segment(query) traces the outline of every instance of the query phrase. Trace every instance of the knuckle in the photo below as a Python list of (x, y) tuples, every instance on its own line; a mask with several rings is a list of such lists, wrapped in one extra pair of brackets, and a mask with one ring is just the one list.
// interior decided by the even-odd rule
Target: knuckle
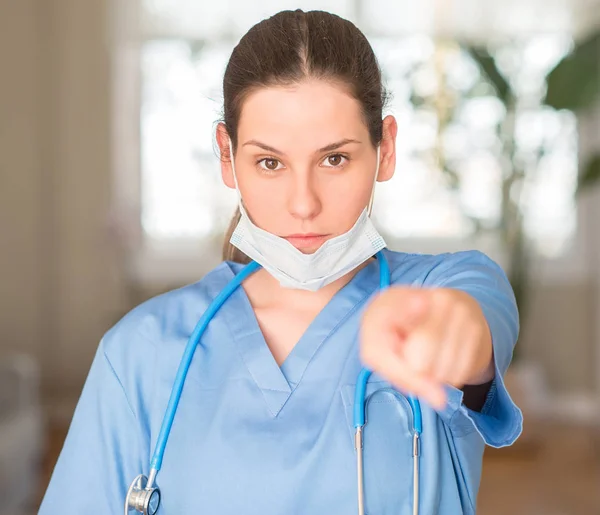
[(452, 310), (453, 312), (453, 316), (461, 320), (466, 320), (468, 319), (469, 311), (468, 307), (463, 303), (455, 303), (453, 306)]
[(443, 309), (446, 309), (452, 305), (452, 299), (448, 291), (444, 289), (440, 288), (433, 291), (432, 294), (433, 298), (439, 307)]

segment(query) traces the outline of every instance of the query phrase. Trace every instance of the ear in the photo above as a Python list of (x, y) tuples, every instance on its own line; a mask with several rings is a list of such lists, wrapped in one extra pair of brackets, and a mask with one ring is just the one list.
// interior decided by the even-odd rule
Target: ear
[(378, 177), (378, 182), (384, 182), (390, 180), (394, 174), (396, 163), (396, 147), (397, 125), (395, 117), (391, 115), (387, 115), (382, 122), (382, 140), (380, 146), (380, 161)]
[(219, 148), (220, 158), (221, 172), (223, 183), (228, 187), (235, 190), (235, 182), (232, 169), (229, 143), (230, 139), (224, 124), (222, 122), (217, 125), (216, 136), (217, 144)]

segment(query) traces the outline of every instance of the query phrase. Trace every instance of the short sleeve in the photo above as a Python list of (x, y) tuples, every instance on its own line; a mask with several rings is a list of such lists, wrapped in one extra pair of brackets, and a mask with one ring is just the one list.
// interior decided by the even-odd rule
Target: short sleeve
[(516, 302), (512, 288), (504, 272), (500, 266), (481, 252), (473, 250), (441, 255), (441, 261), (430, 271), (423, 285), (428, 286), (459, 289), (469, 294), (477, 300), (487, 320), (491, 333), (495, 366), (495, 376), (481, 412), (470, 410), (462, 403), (463, 391), (447, 386), (448, 405), (440, 415), (448, 424), (455, 436), (477, 430), (487, 445), (498, 447), (511, 445), (522, 432), (523, 417), (521, 411), (512, 400), (504, 384), (504, 376), (511, 362), (513, 350), (519, 334), (519, 317)]
[(98, 348), (79, 400), (62, 450), (40, 508), (39, 515), (79, 515), (83, 513), (122, 513), (127, 489), (134, 477), (141, 473), (144, 465), (142, 458), (139, 424), (119, 379), (105, 352), (103, 339)]

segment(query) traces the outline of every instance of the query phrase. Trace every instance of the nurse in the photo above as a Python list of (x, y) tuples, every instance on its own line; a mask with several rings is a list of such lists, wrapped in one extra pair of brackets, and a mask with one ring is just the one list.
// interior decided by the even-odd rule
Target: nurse
[[(366, 389), (364, 440), (364, 512), (370, 515), (417, 513), (447, 515), (475, 513), (484, 446), (509, 446), (521, 433), (522, 417), (502, 382), (518, 335), (518, 314), (513, 293), (502, 269), (482, 253), (471, 251), (433, 255), (389, 251), (369, 217), (375, 181), (388, 181), (394, 173), (397, 125), (393, 116), (382, 117), (385, 96), (377, 61), (364, 35), (352, 23), (326, 12), (283, 11), (251, 28), (234, 49), (224, 75), (224, 121), (216, 128), (224, 184), (239, 193), (239, 208), (225, 242), (224, 262), (197, 282), (144, 302), (108, 331), (100, 343), (40, 511), (40, 515), (121, 514), (130, 483), (138, 474), (147, 474), (184, 349), (203, 312), (251, 258), (261, 266), (238, 287), (214, 315), (193, 354), (156, 481), (162, 495), (158, 514), (270, 515), (295, 514), (347, 515), (359, 512), (353, 405), (358, 374), (365, 365), (373, 372)], [(421, 427), (417, 478), (413, 469), (414, 414), (409, 395), (420, 399)], [(392, 286), (380, 292), (380, 273), (387, 264)], [(421, 490), (415, 499), (415, 479)]]

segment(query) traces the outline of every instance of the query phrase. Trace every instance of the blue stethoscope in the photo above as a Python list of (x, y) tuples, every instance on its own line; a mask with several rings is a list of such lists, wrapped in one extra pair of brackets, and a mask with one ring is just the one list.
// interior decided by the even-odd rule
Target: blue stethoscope
[[(129, 487), (125, 502), (125, 515), (134, 510), (145, 515), (155, 515), (159, 508), (161, 496), (159, 487), (155, 485), (157, 474), (161, 467), (165, 449), (188, 371), (196, 348), (203, 334), (211, 320), (224, 303), (242, 283), (245, 279), (260, 268), (259, 264), (253, 261), (244, 267), (226, 286), (211, 303), (198, 322), (188, 341), (179, 366), (165, 413), (150, 466), (149, 476), (138, 475)], [(364, 499), (363, 430), (366, 423), (366, 387), (372, 372), (364, 367), (358, 375), (355, 390), (353, 413), (355, 432), (355, 447), (357, 455), (358, 497), (358, 514), (364, 515)], [(413, 515), (419, 515), (419, 475), (420, 437), (422, 430), (422, 420), (419, 400), (410, 396), (408, 400), (412, 411), (413, 431)], [(380, 269), (380, 291), (390, 287), (390, 272), (387, 260), (381, 251), (376, 254)]]

